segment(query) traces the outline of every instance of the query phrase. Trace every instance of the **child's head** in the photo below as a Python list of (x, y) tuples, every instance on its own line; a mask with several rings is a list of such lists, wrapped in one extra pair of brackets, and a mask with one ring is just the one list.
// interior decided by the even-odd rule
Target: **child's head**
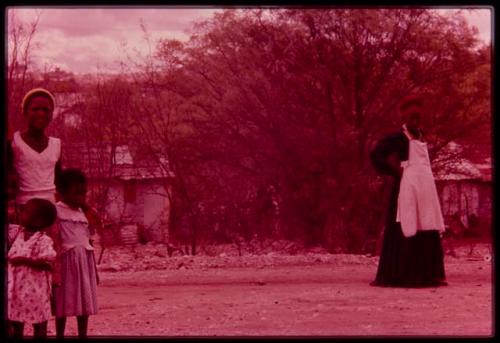
[(22, 111), (28, 122), (28, 127), (38, 130), (45, 130), (52, 120), (55, 103), (53, 95), (45, 89), (41, 88), (35, 88), (28, 92), (24, 97), (22, 103)]
[(57, 212), (55, 206), (49, 201), (44, 199), (36, 198), (32, 198), (25, 204), (21, 213), (21, 218), (20, 216), (21, 223), (25, 228), (31, 231), (38, 231), (51, 226), (56, 221)]
[(86, 200), (87, 185), (86, 178), (85, 174), (81, 170), (73, 168), (69, 168), (62, 171), (57, 178), (56, 183), (56, 189), (59, 194), (61, 200), (65, 203), (71, 207), (76, 208), (80, 208), (85, 204)]

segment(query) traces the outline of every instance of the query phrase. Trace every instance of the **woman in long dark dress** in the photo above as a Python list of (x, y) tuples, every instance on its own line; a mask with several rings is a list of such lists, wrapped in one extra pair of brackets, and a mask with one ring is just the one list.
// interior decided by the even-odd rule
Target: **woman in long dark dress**
[[(420, 127), (420, 118), (422, 111), (422, 99), (416, 96), (404, 98), (399, 109), (405, 120), (403, 127), (398, 131), (385, 137), (378, 142), (370, 154), (371, 161), (375, 169), (382, 175), (388, 175), (393, 178), (393, 182), (386, 219), (382, 248), (376, 278), (371, 284), (375, 286), (410, 287), (421, 287), (446, 285), (444, 265), (444, 257), (440, 234), (444, 229), (441, 212), (429, 161), (427, 150)], [(425, 205), (425, 211), (421, 210)]]

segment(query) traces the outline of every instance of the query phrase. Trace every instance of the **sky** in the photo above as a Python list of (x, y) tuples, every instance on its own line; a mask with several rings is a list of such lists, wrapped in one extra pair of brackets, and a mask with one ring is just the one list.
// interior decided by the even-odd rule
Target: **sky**
[[(13, 7), (7, 8), (7, 16), (13, 11), (21, 22), (30, 23), (38, 12), (40, 15), (37, 32), (34, 41), (35, 47), (33, 57), (41, 69), (57, 67), (78, 74), (100, 72), (119, 72), (119, 61), (124, 59), (127, 54), (133, 56), (135, 50), (144, 52), (148, 49), (141, 26), (141, 20), (145, 25), (154, 43), (159, 37), (183, 40), (188, 40), (193, 22), (210, 18), (219, 8), (207, 6), (199, 7), (171, 7), (167, 8), (135, 7), (111, 7), (89, 8), (72, 6), (64, 8), (44, 7)], [(476, 9), (464, 13), (469, 23), (478, 28), (480, 39), (486, 42), (491, 41), (491, 29), (492, 9)]]

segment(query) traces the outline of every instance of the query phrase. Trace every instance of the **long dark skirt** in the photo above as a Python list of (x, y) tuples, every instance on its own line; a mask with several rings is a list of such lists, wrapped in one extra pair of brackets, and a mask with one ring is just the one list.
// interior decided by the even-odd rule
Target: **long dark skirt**
[(408, 238), (403, 235), (400, 223), (395, 222), (397, 203), (397, 197), (399, 190), (399, 181), (395, 180), (390, 199), (389, 210), (387, 215), (381, 253), (376, 278), (372, 285), (381, 286), (404, 287), (426, 287), (443, 285), (445, 280), (444, 257), (440, 236), (438, 231), (434, 230), (417, 232), (415, 236)]

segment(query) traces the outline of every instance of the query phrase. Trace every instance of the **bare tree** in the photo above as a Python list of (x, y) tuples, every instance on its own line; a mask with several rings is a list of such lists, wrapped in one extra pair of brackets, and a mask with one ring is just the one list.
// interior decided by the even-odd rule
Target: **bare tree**
[(7, 13), (7, 77), (7, 110), (9, 127), (14, 131), (20, 129), (22, 124), (22, 115), (20, 115), (20, 103), (25, 93), (35, 85), (35, 80), (32, 74), (34, 67), (32, 58), (33, 50), (36, 46), (34, 40), (38, 27), (38, 25), (42, 12), (36, 12), (35, 17), (30, 23), (23, 23), (17, 16), (15, 9), (10, 9)]

